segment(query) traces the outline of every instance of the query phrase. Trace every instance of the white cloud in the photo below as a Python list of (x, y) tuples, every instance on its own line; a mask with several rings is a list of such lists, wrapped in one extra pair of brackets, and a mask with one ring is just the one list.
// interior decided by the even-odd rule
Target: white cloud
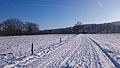
[(78, 7), (70, 6), (64, 5), (60, 5), (48, 4), (29, 4), (29, 6), (33, 6), (44, 7), (53, 7), (60, 8), (73, 9), (81, 9)]

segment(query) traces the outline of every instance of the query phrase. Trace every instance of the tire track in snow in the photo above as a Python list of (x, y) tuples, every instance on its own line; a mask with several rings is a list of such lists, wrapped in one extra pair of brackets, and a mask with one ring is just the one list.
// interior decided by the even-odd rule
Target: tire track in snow
[[(75, 46), (77, 46), (77, 42), (75, 42), (79, 40), (76, 38), (80, 38), (78, 36), (76, 37), (69, 42), (70, 43), (64, 44), (62, 48), (57, 50), (59, 52), (56, 54), (54, 53), (55, 56), (51, 57), (53, 58), (48, 59), (46, 63), (38, 65), (40, 66), (38, 67), (49, 68), (59, 68), (60, 64), (63, 62), (68, 58), (69, 58), (71, 50), (72, 51), (75, 49), (77, 48)], [(63, 58), (61, 58), (62, 55)], [(74, 46), (75, 48), (72, 47)], [(56, 62), (56, 60), (57, 60), (57, 61)], [(73, 49), (73, 50), (72, 50), (72, 49)]]
[(115, 66), (112, 67), (112, 64), (107, 63), (108, 61), (104, 59), (107, 58), (103, 56), (105, 55), (103, 55), (101, 50), (95, 45), (93, 41), (92, 41), (88, 38), (85, 36), (83, 36), (82, 39), (82, 43), (78, 45), (80, 45), (80, 46), (76, 53), (69, 59), (67, 61), (61, 68), (78, 68), (76, 67), (81, 68), (106, 68), (107, 67), (108, 68), (113, 68)]
[(117, 68), (120, 68), (120, 64), (113, 59), (101, 46), (94, 40), (91, 38), (90, 38), (102, 51), (111, 61)]
[(66, 64), (69, 64), (69, 67), (81, 67), (85, 68), (88, 67), (86, 68), (91, 67), (91, 65), (95, 66), (92, 68), (98, 68), (96, 61), (97, 58), (98, 60), (98, 58), (95, 52), (94, 53), (95, 49), (92, 47), (90, 46), (92, 46), (88, 40), (87, 41), (86, 37), (83, 37), (82, 44), (81, 43), (79, 48), (72, 58), (69, 60), (68, 61)]

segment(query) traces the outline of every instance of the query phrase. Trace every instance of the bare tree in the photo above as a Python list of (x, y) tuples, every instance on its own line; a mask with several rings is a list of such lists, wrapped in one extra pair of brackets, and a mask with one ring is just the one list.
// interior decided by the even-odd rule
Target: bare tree
[(81, 29), (82, 22), (77, 21), (77, 22), (73, 27), (73, 33), (79, 34), (80, 33), (80, 29)]
[(7, 19), (7, 20), (1, 23), (1, 28), (4, 32), (5, 35), (20, 35), (24, 27), (24, 26), (23, 22), (18, 19)]
[(26, 22), (25, 27), (26, 25), (26, 30), (27, 34), (33, 34), (38, 32), (39, 30), (39, 25), (35, 24), (36, 23)]

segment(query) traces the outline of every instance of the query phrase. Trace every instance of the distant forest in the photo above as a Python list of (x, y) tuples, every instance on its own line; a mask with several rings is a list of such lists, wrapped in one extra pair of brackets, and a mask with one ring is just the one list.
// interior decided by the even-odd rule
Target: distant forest
[(7, 36), (22, 35), (30, 35), (45, 34), (98, 34), (113, 33), (120, 33), (120, 21), (113, 22), (100, 24), (83, 24), (80, 22), (76, 22), (78, 23), (72, 26), (74, 27), (61, 28), (57, 29), (41, 30), (40, 29), (38, 24), (30, 22), (23, 22), (18, 19), (13, 19), (13, 18), (11, 19), (7, 19), (7, 20), (0, 23), (0, 35), (3, 36)]
[(73, 26), (74, 27), (61, 28), (59, 29), (45, 30), (42, 32), (46, 34), (46, 33), (51, 34), (56, 34), (54, 33), (59, 34), (100, 34), (113, 33), (120, 33), (120, 21), (116, 21), (116, 22), (105, 23), (101, 24), (83, 24), (80, 22), (76, 22), (78, 23)]

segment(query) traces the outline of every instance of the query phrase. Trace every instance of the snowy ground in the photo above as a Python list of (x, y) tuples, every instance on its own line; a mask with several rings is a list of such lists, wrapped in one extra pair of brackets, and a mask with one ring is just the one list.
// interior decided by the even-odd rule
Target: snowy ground
[[(119, 47), (120, 41), (120, 37), (119, 39), (120, 34), (89, 34), (81, 35), (83, 34), (77, 35), (72, 35), (64, 34), (60, 35), (55, 34), (57, 35), (49, 35), (23, 36), (5, 37), (0, 37), (0, 67), (3, 68), (120, 68), (120, 45)], [(31, 55), (31, 46), (32, 42), (34, 45), (34, 53), (35, 54)], [(61, 37), (61, 41), (60, 43), (60, 39)]]
[(100, 34), (102, 35), (98, 34), (99, 35), (89, 35), (92, 37), (97, 40), (96, 41), (100, 46), (101, 44), (101, 46), (104, 50), (111, 58), (113, 63), (117, 66), (119, 66), (119, 68), (120, 68), (120, 34)]

